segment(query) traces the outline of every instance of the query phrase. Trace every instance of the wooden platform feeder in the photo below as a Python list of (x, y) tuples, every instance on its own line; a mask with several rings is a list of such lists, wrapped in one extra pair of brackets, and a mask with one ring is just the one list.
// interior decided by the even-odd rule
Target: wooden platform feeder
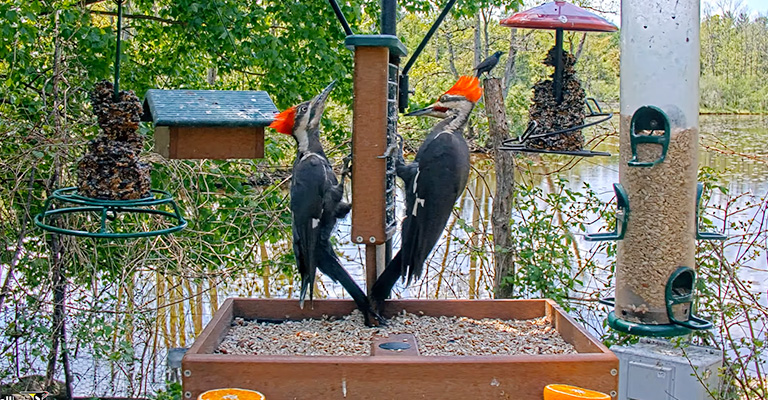
[(262, 91), (174, 90), (153, 90), (147, 91), (144, 103), (144, 113), (142, 120), (155, 122), (155, 151), (168, 159), (249, 159), (264, 158), (264, 127), (270, 124), (278, 110), (266, 92)]
[(371, 356), (286, 356), (214, 354), (235, 318), (291, 320), (347, 315), (355, 309), (355, 303), (347, 300), (316, 300), (313, 307), (299, 308), (298, 301), (289, 299), (227, 299), (182, 360), (184, 399), (195, 399), (202, 392), (216, 388), (234, 387), (259, 391), (269, 400), (296, 399), (466, 399), (470, 398), (489, 399), (541, 400), (544, 387), (552, 383), (564, 383), (615, 394), (618, 386), (618, 358), (582, 328), (551, 300), (396, 300), (389, 302), (387, 318), (402, 311), (433, 316), (464, 316), (475, 318), (531, 319), (545, 316), (565, 340), (576, 348), (578, 354), (559, 355), (471, 356), (423, 356), (409, 351), (373, 350)]

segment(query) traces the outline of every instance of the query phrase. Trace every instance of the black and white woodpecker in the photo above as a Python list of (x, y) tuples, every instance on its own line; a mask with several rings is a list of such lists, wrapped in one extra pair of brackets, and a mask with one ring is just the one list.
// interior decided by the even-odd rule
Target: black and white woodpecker
[(307, 294), (312, 302), (314, 284), (317, 268), (333, 280), (340, 283), (352, 297), (364, 315), (366, 325), (371, 325), (370, 317), (381, 319), (371, 308), (368, 298), (343, 267), (331, 244), (330, 240), (338, 218), (344, 217), (349, 213), (351, 206), (342, 200), (344, 187), (344, 182), (339, 183), (320, 142), (320, 123), (328, 96), (334, 86), (335, 80), (319, 94), (311, 100), (290, 108), (278, 114), (270, 126), (279, 132), (290, 135), (295, 139), (297, 146), (297, 154), (293, 166), (290, 208), (292, 213), (293, 247), (301, 279), (300, 304), (302, 308)]
[(421, 145), (413, 162), (406, 165), (402, 156), (402, 148), (396, 158), (397, 175), (404, 181), (406, 214), (401, 231), (401, 247), (374, 284), (370, 296), (379, 313), (383, 315), (384, 300), (389, 297), (393, 286), (399, 278), (407, 279), (407, 283), (421, 276), (424, 262), (440, 237), (451, 214), (455, 203), (465, 188), (470, 170), (469, 152), (463, 133), (471, 112), (482, 94), (477, 77), (462, 76), (451, 89), (441, 96), (437, 102), (426, 108), (406, 114), (410, 116), (429, 115), (443, 119), (433, 127)]
[(490, 72), (498, 63), (503, 52), (502, 51), (498, 51), (493, 54), (484, 60), (473, 69), (476, 70), (476, 77), (480, 77), (484, 73), (490, 74)]

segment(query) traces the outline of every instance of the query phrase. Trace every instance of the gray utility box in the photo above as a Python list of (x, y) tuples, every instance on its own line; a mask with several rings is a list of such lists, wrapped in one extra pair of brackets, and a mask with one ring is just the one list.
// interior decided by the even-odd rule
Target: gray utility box
[(667, 341), (651, 339), (642, 339), (639, 343), (627, 346), (614, 346), (610, 348), (620, 360), (618, 400), (698, 400), (713, 399), (707, 391), (716, 394), (720, 382), (719, 369), (722, 365), (722, 351), (713, 348), (696, 346), (677, 348)]

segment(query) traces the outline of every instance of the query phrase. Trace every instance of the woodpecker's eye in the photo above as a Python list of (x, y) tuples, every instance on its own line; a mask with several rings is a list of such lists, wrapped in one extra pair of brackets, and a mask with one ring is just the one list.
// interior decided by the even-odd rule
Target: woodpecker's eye
[(308, 109), (308, 105), (303, 105), (299, 108), (299, 112), (302, 113), (306, 113)]

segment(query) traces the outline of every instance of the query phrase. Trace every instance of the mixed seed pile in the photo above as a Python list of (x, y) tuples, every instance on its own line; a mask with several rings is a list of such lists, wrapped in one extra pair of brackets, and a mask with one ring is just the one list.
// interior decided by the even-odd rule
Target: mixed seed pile
[[(549, 79), (539, 81), (534, 85), (532, 103), (529, 108), (529, 120), (538, 122), (538, 128), (534, 134), (540, 134), (558, 131), (583, 124), (585, 117), (585, 93), (575, 75), (575, 68), (576, 58), (566, 51), (562, 50), (563, 71), (562, 80), (562, 102), (557, 102), (554, 91), (554, 72)], [(573, 131), (536, 139), (531, 139), (526, 142), (526, 146), (530, 148), (554, 150), (577, 151), (584, 147), (584, 137), (580, 129)], [(543, 63), (548, 66), (555, 66), (556, 47), (552, 47)]]
[(415, 336), (421, 356), (514, 355), (572, 354), (576, 352), (572, 345), (564, 341), (545, 317), (529, 320), (509, 320), (487, 319), (477, 320), (464, 317), (432, 317), (407, 313), (399, 314), (388, 321), (387, 326), (378, 328), (364, 327), (362, 315), (358, 310), (340, 319), (312, 319), (279, 323), (247, 321), (237, 317), (216, 353), (222, 354), (334, 356), (370, 355), (372, 339), (376, 336), (385, 336), (392, 334), (410, 333)]
[(86, 197), (109, 200), (124, 200), (145, 198), (150, 195), (151, 182), (149, 165), (139, 160), (139, 156), (143, 146), (143, 137), (137, 132), (142, 111), (142, 104), (132, 91), (120, 91), (117, 101), (114, 97), (114, 87), (111, 82), (101, 81), (96, 84), (91, 94), (91, 103), (102, 133), (89, 142), (86, 153), (78, 163), (78, 193)]

